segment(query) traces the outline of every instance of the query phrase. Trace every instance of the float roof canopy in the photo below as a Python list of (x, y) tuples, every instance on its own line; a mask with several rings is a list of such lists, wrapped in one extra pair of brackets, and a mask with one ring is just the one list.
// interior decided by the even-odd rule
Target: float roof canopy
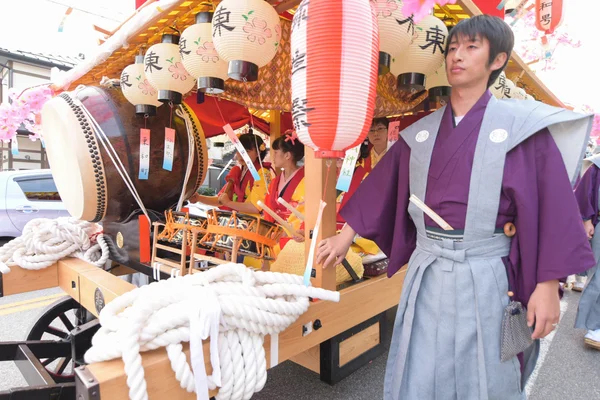
[[(147, 48), (160, 41), (162, 34), (172, 32), (174, 27), (182, 31), (188, 26), (194, 24), (194, 18), (197, 13), (203, 11), (211, 11), (220, 1), (180, 0), (165, 0), (155, 1), (149, 0), (117, 29), (108, 36), (98, 49), (98, 55), (80, 64), (70, 71), (62, 74), (55, 83), (56, 88), (67, 90), (80, 84), (91, 85), (98, 85), (103, 78), (119, 79), (122, 69), (133, 62), (135, 55), (144, 53)], [(300, 0), (268, 0), (278, 11), (282, 20), (282, 32), (281, 49), (272, 61), (260, 70), (259, 81), (245, 84), (231, 80), (226, 81), (226, 92), (219, 97), (233, 101), (251, 109), (252, 112), (268, 121), (268, 110), (290, 111), (291, 88), (290, 57), (289, 53), (290, 21)], [(392, 73), (379, 77), (377, 92), (376, 116), (398, 115), (412, 110), (424, 100), (427, 95), (424, 91), (416, 95), (400, 92), (396, 89), (396, 80)], [(536, 98), (551, 105), (564, 106), (534, 74), (517, 55), (513, 54), (507, 68), (507, 76)], [(435, 15), (449, 26), (455, 25), (461, 20), (481, 13), (471, 0), (458, 0), (456, 4), (442, 7), (436, 6)]]

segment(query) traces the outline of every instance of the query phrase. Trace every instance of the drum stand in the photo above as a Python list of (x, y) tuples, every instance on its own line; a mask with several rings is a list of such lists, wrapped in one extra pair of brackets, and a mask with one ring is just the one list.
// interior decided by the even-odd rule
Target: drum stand
[[(199, 261), (214, 265), (223, 264), (230, 262), (229, 260), (224, 260), (196, 253), (197, 249), (198, 231), (193, 229), (189, 232), (187, 229), (183, 229), (183, 240), (180, 248), (165, 245), (158, 242), (159, 233), (158, 232), (159, 227), (165, 227), (165, 224), (157, 222), (153, 223), (154, 230), (151, 263), (152, 267), (172, 276), (183, 276), (189, 273), (193, 273), (195, 269), (198, 269), (197, 273), (202, 269), (195, 268), (195, 261)], [(156, 251), (160, 249), (179, 256), (179, 263), (167, 258), (159, 257)], [(188, 233), (191, 233), (192, 239), (192, 243), (189, 247), (187, 241)], [(187, 258), (188, 254), (188, 248), (190, 248), (189, 261), (189, 267)]]

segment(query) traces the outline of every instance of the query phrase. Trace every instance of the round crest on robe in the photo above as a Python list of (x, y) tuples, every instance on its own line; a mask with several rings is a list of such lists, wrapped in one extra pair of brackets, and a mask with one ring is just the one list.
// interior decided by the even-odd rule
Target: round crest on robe
[(346, 0), (339, 2), (328, 0), (303, 0), (294, 15), (291, 38), (292, 70), (292, 117), (295, 129), (301, 142), (315, 150), (316, 158), (344, 158), (345, 151), (360, 144), (367, 135), (374, 114), (379, 56), (379, 41), (377, 21), (372, 11), (369, 0)]
[(391, 68), (391, 73), (398, 77), (397, 83), (399, 90), (407, 90), (413, 93), (419, 92), (425, 89), (426, 84), (425, 82), (426, 76), (434, 73), (444, 61), (444, 55), (448, 33), (446, 25), (439, 19), (432, 15), (427, 15), (414, 27), (415, 31), (415, 37), (405, 56), (396, 58), (392, 63)]
[(414, 24), (411, 17), (406, 17), (402, 12), (403, 5), (401, 1), (391, 0), (371, 0), (372, 9), (377, 19), (379, 31), (380, 48), (379, 49), (379, 74), (385, 74), (389, 72), (392, 59), (396, 57), (402, 57), (408, 50), (413, 39), (414, 31)]
[(263, 0), (223, 0), (215, 10), (212, 22), (212, 36), (215, 47), (222, 59), (228, 62), (228, 76), (234, 80), (243, 81), (257, 81), (259, 68), (264, 66), (270, 62), (278, 51), (281, 37), (281, 27), (278, 14), (270, 4)]
[(120, 82), (120, 86), (124, 96), (127, 100), (135, 106), (136, 113), (140, 115), (147, 115), (152, 116), (156, 115), (156, 108), (163, 104), (157, 98), (157, 91), (149, 82), (144, 71), (144, 56), (140, 55), (135, 57), (135, 63), (128, 66), (122, 71)]
[(150, 47), (145, 54), (145, 69), (146, 75), (149, 81), (158, 91), (158, 100), (162, 102), (171, 102), (174, 104), (180, 104), (183, 99), (183, 95), (188, 93), (193, 87), (195, 82), (194, 78), (190, 75), (182, 64), (179, 49), (180, 36), (171, 34), (164, 34), (161, 42)]
[(225, 82), (228, 78), (228, 63), (222, 59), (215, 48), (212, 38), (212, 23), (213, 13), (209, 12), (201, 12), (196, 15), (195, 24), (190, 26), (183, 31), (179, 44), (179, 50), (183, 65), (190, 75), (197, 79), (197, 87), (199, 91), (211, 94), (221, 94), (225, 89)]

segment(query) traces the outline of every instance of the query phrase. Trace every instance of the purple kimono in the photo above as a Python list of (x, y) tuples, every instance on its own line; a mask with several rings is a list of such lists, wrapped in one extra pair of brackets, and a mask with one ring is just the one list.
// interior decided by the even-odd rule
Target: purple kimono
[[(505, 223), (511, 221), (516, 225), (517, 233), (513, 239), (509, 259), (505, 260), (516, 299), (526, 305), (538, 282), (564, 278), (595, 266), (594, 259), (582, 225), (572, 188), (558, 149), (548, 131), (544, 129), (531, 137), (507, 154), (496, 227), (502, 229)], [(340, 212), (349, 225), (362, 237), (374, 240), (390, 260), (387, 276), (391, 276), (407, 263), (416, 246), (416, 231), (407, 211), (409, 202), (409, 170), (410, 148), (400, 139), (388, 152), (367, 178), (363, 182), (349, 202)], [(428, 177), (426, 204), (457, 230), (464, 229), (470, 178), (476, 142), (486, 106), (491, 94), (487, 91), (455, 128), (451, 107), (446, 108), (440, 127), (440, 133), (435, 144)], [(425, 216), (426, 226), (438, 227), (429, 217)]]
[(593, 225), (596, 226), (598, 222), (599, 205), (600, 177), (600, 169), (593, 163), (586, 171), (576, 186), (575, 193), (581, 216), (584, 221), (591, 220)]
[[(593, 162), (583, 176), (576, 188), (575, 193), (579, 206), (581, 216), (584, 221), (591, 220), (595, 228), (595, 230), (592, 240), (592, 247), (596, 261), (600, 261), (600, 229), (598, 216), (599, 210), (600, 174), (600, 156), (596, 155), (587, 160)], [(596, 266), (587, 272), (587, 282), (579, 302), (577, 315), (574, 327), (583, 329), (594, 330), (600, 329), (600, 276), (597, 272), (598, 270), (598, 263)]]
[[(408, 262), (408, 268), (398, 309), (386, 372), (384, 395), (385, 400), (413, 399), (522, 399), (524, 381), (532, 369), (537, 355), (534, 345), (525, 359), (526, 373), (521, 376), (517, 357), (501, 362), (500, 351), (502, 316), (508, 300), (508, 288), (515, 292), (514, 298), (526, 305), (538, 282), (562, 278), (587, 269), (595, 264), (579, 215), (569, 176), (574, 176), (586, 141), (586, 117), (571, 114), (534, 102), (497, 101), (487, 90), (455, 128), (450, 105), (423, 119), (405, 130), (400, 141), (391, 148), (341, 211), (342, 216), (359, 235), (375, 241), (390, 260), (388, 274), (392, 275)], [(454, 231), (436, 232), (436, 224), (408, 201), (411, 194), (416, 195), (453, 227)], [(506, 222), (514, 222), (517, 233), (511, 240), (501, 233)], [(569, 145), (566, 126), (569, 120), (578, 128)], [(554, 134), (564, 146), (560, 150), (553, 139)]]

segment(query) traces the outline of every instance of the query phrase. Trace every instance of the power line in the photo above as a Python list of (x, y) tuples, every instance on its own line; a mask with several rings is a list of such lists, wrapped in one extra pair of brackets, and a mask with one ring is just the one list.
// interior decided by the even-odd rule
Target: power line
[[(117, 19), (104, 15), (100, 14), (80, 8), (53, 0), (45, 0), (45, 1), (69, 8), (91, 15), (105, 19), (113, 21), (120, 23), (122, 20)], [(123, 14), (121, 13), (119, 12), (119, 14)]]

